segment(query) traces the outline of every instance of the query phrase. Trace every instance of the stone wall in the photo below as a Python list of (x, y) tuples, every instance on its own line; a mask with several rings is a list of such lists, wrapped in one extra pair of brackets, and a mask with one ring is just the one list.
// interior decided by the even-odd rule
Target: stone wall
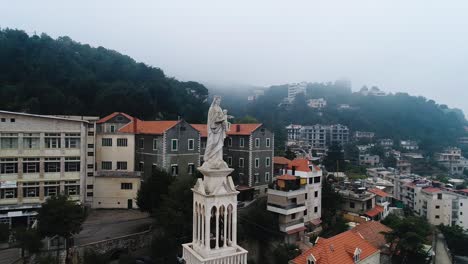
[(91, 243), (83, 245), (76, 246), (70, 249), (70, 258), (72, 259), (72, 263), (76, 264), (80, 263), (79, 259), (80, 260), (88, 250), (93, 251), (99, 254), (105, 254), (109, 256), (122, 253), (126, 253), (134, 251), (151, 245), (152, 234), (151, 230), (146, 231), (129, 235), (101, 241)]

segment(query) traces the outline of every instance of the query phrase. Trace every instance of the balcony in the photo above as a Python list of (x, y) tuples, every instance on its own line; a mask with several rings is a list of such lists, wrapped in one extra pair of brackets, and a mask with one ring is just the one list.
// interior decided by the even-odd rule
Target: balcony
[(280, 231), (285, 232), (299, 228), (304, 227), (304, 222), (303, 218), (302, 218), (284, 224), (280, 224)]
[(295, 213), (302, 212), (306, 210), (306, 208), (305, 204), (293, 204), (286, 206), (281, 206), (273, 204), (267, 204), (267, 210), (272, 212), (284, 215), (290, 215)]
[(141, 172), (139, 171), (126, 171), (116, 170), (102, 171), (102, 170), (96, 172), (96, 177), (107, 177), (126, 178), (136, 178), (141, 177)]
[(308, 192), (303, 188), (296, 190), (280, 190), (268, 188), (268, 194), (280, 196), (289, 198), (305, 194)]

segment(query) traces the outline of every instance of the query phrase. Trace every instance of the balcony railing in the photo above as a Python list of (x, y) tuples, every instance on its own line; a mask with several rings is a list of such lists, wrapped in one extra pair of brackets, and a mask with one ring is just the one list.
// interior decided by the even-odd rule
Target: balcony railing
[(97, 171), (96, 174), (97, 177), (123, 177), (121, 178), (130, 177), (141, 177), (142, 173), (139, 171), (128, 171), (112, 170), (106, 171), (108, 170), (100, 170), (102, 171)]

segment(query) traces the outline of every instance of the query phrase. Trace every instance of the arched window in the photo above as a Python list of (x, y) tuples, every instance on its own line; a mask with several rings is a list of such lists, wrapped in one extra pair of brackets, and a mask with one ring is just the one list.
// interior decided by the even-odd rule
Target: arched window
[(216, 215), (217, 209), (214, 205), (211, 209), (210, 220), (210, 239), (209, 237), (210, 244), (210, 248), (212, 249), (216, 247)]

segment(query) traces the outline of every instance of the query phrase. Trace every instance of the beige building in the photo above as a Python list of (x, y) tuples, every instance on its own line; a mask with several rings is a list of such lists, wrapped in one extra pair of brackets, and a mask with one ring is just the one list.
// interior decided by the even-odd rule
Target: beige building
[(86, 120), (96, 119), (92, 117), (64, 117), (37, 115), (4, 111), (0, 111), (0, 222), (7, 223), (12, 226), (30, 224), (34, 221), (37, 210), (48, 197), (61, 193), (69, 195), (71, 199), (86, 202), (85, 195), (87, 174), (92, 175), (93, 171), (95, 153), (94, 148), (94, 125)]
[(141, 179), (141, 171), (135, 171), (135, 135), (132, 133), (124, 133), (119, 130), (126, 125), (136, 125), (139, 120), (124, 113), (116, 112), (101, 119), (96, 122), (97, 133), (96, 138), (96, 170), (94, 178), (93, 192), (87, 194), (93, 197), (93, 208), (126, 208), (131, 209), (137, 207), (136, 202), (137, 193), (140, 187)]

